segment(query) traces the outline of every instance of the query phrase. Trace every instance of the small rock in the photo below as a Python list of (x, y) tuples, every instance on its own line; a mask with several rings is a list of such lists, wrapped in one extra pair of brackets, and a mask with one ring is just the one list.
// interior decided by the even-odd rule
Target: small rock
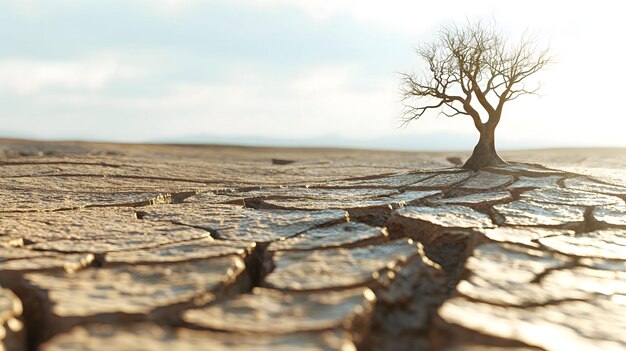
[(287, 165), (291, 164), (295, 162), (294, 160), (277, 159), (273, 158), (275, 159), (272, 159), (272, 164), (277, 165)]
[(462, 159), (459, 157), (447, 157), (446, 160), (451, 163), (458, 166), (461, 166), (463, 163)]

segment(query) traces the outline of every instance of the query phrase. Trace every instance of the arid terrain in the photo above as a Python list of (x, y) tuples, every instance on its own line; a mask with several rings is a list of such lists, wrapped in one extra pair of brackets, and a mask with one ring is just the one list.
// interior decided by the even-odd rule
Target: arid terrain
[(510, 164), (471, 173), (458, 167), (469, 153), (430, 153), (327, 149), (297, 149), (58, 142), (53, 143), (0, 139), (0, 351), (164, 350), (625, 350), (626, 342), (626, 149), (574, 149), (501, 152)]

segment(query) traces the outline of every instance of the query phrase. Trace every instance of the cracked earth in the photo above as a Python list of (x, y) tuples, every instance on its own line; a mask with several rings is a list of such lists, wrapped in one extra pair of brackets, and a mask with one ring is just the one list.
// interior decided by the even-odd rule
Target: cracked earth
[(24, 142), (0, 139), (0, 351), (145, 350), (622, 350), (626, 349), (626, 162), (623, 151), (504, 153), (504, 157), (517, 162), (476, 172), (464, 171), (447, 160), (460, 155), (353, 151)]

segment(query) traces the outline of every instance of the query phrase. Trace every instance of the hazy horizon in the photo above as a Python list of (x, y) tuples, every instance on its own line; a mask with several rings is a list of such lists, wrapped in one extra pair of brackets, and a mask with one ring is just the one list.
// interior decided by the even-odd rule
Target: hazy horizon
[[(440, 135), (429, 135), (424, 139), (403, 138), (399, 140), (390, 140), (390, 138), (365, 139), (361, 140), (341, 139), (331, 135), (313, 138), (305, 138), (282, 139), (250, 136), (222, 137), (216, 137), (199, 135), (165, 139), (140, 140), (132, 141), (112, 141), (105, 138), (101, 139), (94, 138), (89, 140), (78, 138), (39, 138), (20, 135), (8, 138), (0, 134), (0, 141), (7, 140), (46, 142), (112, 143), (133, 144), (176, 145), (203, 146), (248, 147), (304, 148), (317, 149), (352, 149), (407, 152), (461, 152), (468, 153), (472, 150), (476, 140), (466, 136), (456, 136), (454, 139), (456, 143), (449, 143), (449, 139), (436, 140)], [(561, 146), (549, 145), (526, 144), (505, 142), (497, 145), (499, 151), (512, 151), (574, 149), (622, 149), (626, 150), (626, 146), (604, 146), (600, 145), (592, 146), (568, 145)]]
[(249, 142), (281, 146), (348, 147), (403, 150), (471, 150), (478, 137), (468, 117), (447, 118), (430, 115), (399, 129), (401, 108), (397, 72), (420, 71), (413, 49), (419, 42), (431, 40), (441, 24), (480, 19), (495, 22), (512, 40), (525, 30), (536, 35), (539, 42), (550, 46), (557, 62), (536, 77), (542, 82), (541, 97), (526, 96), (507, 105), (497, 132), (497, 145), (502, 150), (557, 147), (626, 147), (626, 123), (622, 112), (615, 112), (614, 99), (606, 99), (606, 92), (618, 92), (626, 74), (618, 68), (624, 52), (621, 4), (603, 0), (589, 4), (574, 3), (563, 5), (532, 0), (522, 5), (487, 0), (468, 3), (459, 0), (437, 5), (401, 0), (382, 3), (373, 1), (257, 0), (242, 1), (152, 0), (111, 1), (96, 3), (72, 0), (44, 1), (11, 0), (0, 4), (0, 36), (5, 44), (0, 51), (0, 137), (48, 140), (71, 140), (129, 142), (227, 143), (245, 145)]

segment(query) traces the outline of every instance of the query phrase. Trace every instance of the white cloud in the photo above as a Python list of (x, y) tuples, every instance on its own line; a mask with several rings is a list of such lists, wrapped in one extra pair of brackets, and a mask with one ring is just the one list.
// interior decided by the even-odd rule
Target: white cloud
[(106, 53), (93, 55), (81, 59), (73, 60), (8, 59), (0, 60), (0, 89), (12, 93), (20, 95), (37, 93), (47, 88), (56, 88), (98, 90), (103, 88), (107, 84), (119, 79), (127, 79), (143, 77), (147, 74), (147, 68), (132, 64), (119, 55)]
[[(417, 123), (408, 130), (399, 130), (399, 111), (397, 83), (393, 75), (367, 87), (360, 87), (366, 69), (358, 65), (340, 63), (312, 67), (283, 80), (276, 79), (271, 73), (248, 67), (242, 70), (235, 69), (229, 79), (221, 83), (172, 83), (163, 95), (151, 97), (134, 97), (86, 92), (41, 93), (33, 102), (37, 111), (64, 111), (64, 116), (74, 113), (86, 118), (94, 114), (123, 114), (135, 117), (125, 121), (124, 129), (138, 140), (159, 137), (176, 137), (193, 134), (222, 135), (251, 135), (281, 138), (303, 138), (330, 135), (337, 135), (354, 139), (377, 137), (393, 134), (404, 134), (427, 133), (431, 131), (467, 132), (467, 123), (462, 120), (428, 118)], [(149, 120), (141, 116), (149, 116)]]
[[(615, 25), (620, 23), (624, 8), (621, 2), (606, 0), (590, 1), (572, 1), (565, 3), (559, 1), (527, 0), (522, 3), (518, 2), (491, 0), (476, 0), (472, 1), (462, 0), (432, 1), (397, 0), (250, 0), (242, 3), (253, 3), (259, 6), (289, 6), (298, 8), (319, 21), (339, 16), (350, 17), (367, 25), (415, 36), (429, 33), (441, 23), (456, 22), (463, 22), (468, 19), (496, 20), (499, 26), (503, 26), (505, 30), (515, 33), (529, 29), (548, 36), (560, 31), (569, 33), (573, 30), (588, 32), (602, 32), (597, 28), (609, 25), (615, 30), (624, 30)], [(598, 34), (599, 38), (605, 37)]]
[[(120, 52), (93, 54), (76, 59), (50, 60), (18, 58), (0, 58), (0, 92), (3, 96), (22, 95), (1, 107), (2, 128), (29, 130), (34, 127), (44, 133), (55, 130), (58, 135), (77, 137), (96, 135), (101, 138), (118, 138), (123, 132), (131, 141), (195, 134), (230, 135), (252, 135), (301, 138), (323, 135), (338, 135), (356, 138), (398, 135), (408, 133), (448, 132), (475, 135), (470, 120), (427, 117), (413, 123), (405, 130), (397, 130), (400, 107), (397, 80), (392, 71), (416, 68), (410, 49), (420, 38), (428, 39), (439, 22), (460, 21), (477, 16), (487, 19), (493, 16), (507, 32), (527, 28), (543, 37), (550, 38), (559, 62), (541, 75), (543, 99), (525, 98), (506, 106), (505, 116), (498, 131), (499, 140), (536, 139), (537, 144), (603, 144), (624, 145), (625, 120), (606, 93), (619, 92), (626, 76), (617, 68), (625, 53), (620, 41), (626, 34), (621, 23), (621, 3), (604, 1), (559, 3), (542, 0), (530, 0), (522, 4), (491, 0), (432, 2), (405, 0), (376, 1), (358, 0), (232, 0), (248, 14), (250, 9), (272, 7), (299, 9), (324, 26), (337, 24), (336, 19), (352, 18), (361, 23), (355, 30), (367, 29), (405, 41), (407, 57), (394, 56), (387, 61), (372, 62), (369, 57), (356, 57), (351, 60), (322, 65), (311, 63), (305, 70), (285, 77), (293, 71), (262, 67), (255, 57), (242, 55), (226, 63), (218, 60), (211, 69), (219, 73), (216, 78), (203, 67), (212, 58), (196, 51), (197, 46), (177, 50), (165, 41), (137, 41), (138, 50), (162, 50), (160, 55), (130, 55)], [(210, 11), (207, 0), (132, 0), (154, 20), (152, 13), (181, 15), (195, 10)], [(48, 16), (47, 8), (55, 5), (60, 13), (70, 6), (91, 6), (82, 0), (61, 0), (53, 2), (13, 0), (23, 11)], [(116, 86), (118, 81), (144, 78), (154, 73), (150, 83)], [(368, 70), (389, 71), (387, 76), (368, 74)], [(185, 74), (176, 69), (183, 65), (190, 65)], [(238, 60), (248, 62), (249, 67), (236, 64)], [(158, 76), (160, 68), (170, 70)], [(182, 19), (175, 26), (186, 26)]]
[(359, 21), (410, 34), (421, 33), (442, 21), (463, 20), (468, 16), (477, 16), (489, 12), (498, 1), (493, 0), (473, 1), (469, 7), (467, 1), (460, 0), (438, 1), (392, 0), (385, 1), (373, 0), (255, 0), (261, 4), (275, 4), (297, 6), (316, 19), (323, 20), (336, 16), (349, 16)]
[[(53, 10), (86, 8), (93, 7), (96, 1), (74, 0), (55, 0), (51, 1), (33, 0), (4, 0), (14, 11), (23, 16), (29, 18), (39, 18), (45, 16), (48, 11)], [(132, 3), (135, 3), (150, 11), (166, 16), (171, 15), (183, 14), (196, 8), (206, 2), (202, 0), (128, 0), (124, 1), (108, 1), (115, 6), (123, 5), (127, 6)]]
[[(476, 133), (469, 118), (458, 117), (452, 118), (429, 116), (414, 122), (406, 129), (397, 129), (400, 110), (397, 81), (392, 74), (387, 78), (364, 77), (366, 68), (355, 64), (339, 63), (312, 67), (287, 78), (277, 79), (271, 72), (251, 68), (233, 69), (230, 77), (219, 83), (163, 82), (159, 90), (164, 93), (155, 96), (137, 95), (131, 96), (104, 91), (85, 89), (55, 92), (42, 90), (28, 97), (29, 106), (20, 110), (8, 110), (3, 113), (14, 117), (3, 122), (3, 127), (15, 130), (28, 130), (35, 124), (38, 130), (54, 135), (77, 138), (88, 136), (96, 138), (136, 141), (196, 135), (239, 136), (257, 136), (294, 139), (332, 135), (353, 139), (436, 133), (463, 135), (473, 137)], [(593, 97), (577, 96), (578, 104), (571, 104), (571, 91), (552, 79), (546, 90), (547, 96), (540, 99), (529, 97), (509, 104), (498, 132), (498, 140), (509, 144), (530, 145), (623, 145), (624, 122), (609, 110), (613, 107), (592, 105)], [(367, 86), (360, 86), (364, 79), (368, 82)], [(58, 121), (74, 121), (65, 124)]]
[(134, 0), (144, 7), (154, 11), (159, 14), (164, 15), (176, 15), (183, 14), (187, 12), (192, 10), (204, 2), (200, 0)]

